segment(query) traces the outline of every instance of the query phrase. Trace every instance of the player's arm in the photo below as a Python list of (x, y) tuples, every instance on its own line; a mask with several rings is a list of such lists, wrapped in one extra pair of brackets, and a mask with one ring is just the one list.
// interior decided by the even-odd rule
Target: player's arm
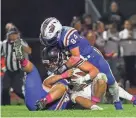
[(69, 69), (70, 68), (74, 66), (79, 64), (77, 63), (82, 63), (83, 61), (83, 60), (80, 56), (80, 54), (79, 47), (76, 47), (70, 50), (72, 56), (70, 57), (66, 63), (66, 65)]
[(79, 47), (79, 42), (81, 38), (77, 31), (74, 32), (74, 33), (69, 36), (66, 36), (70, 38), (63, 41), (65, 42), (63, 42), (65, 47), (66, 47), (70, 50), (71, 56), (67, 61), (65, 64), (58, 68), (57, 73), (61, 73), (73, 67), (76, 67), (81, 64), (84, 60), (82, 57), (81, 59)]
[(53, 84), (62, 79), (66, 79), (72, 76), (73, 74), (73, 70), (71, 69), (59, 75), (53, 75), (44, 80), (43, 84), (48, 87), (51, 87)]
[[(86, 80), (89, 79), (93, 80), (97, 75), (99, 72), (99, 70), (93, 65), (87, 61), (84, 61), (78, 68), (84, 72), (89, 73), (85, 76), (86, 78)], [(87, 77), (88, 77), (88, 78), (87, 78)]]
[(80, 77), (76, 79), (71, 79), (73, 83), (81, 84), (89, 80), (91, 80), (91, 81), (98, 75), (99, 71), (98, 69), (87, 61), (86, 61), (79, 66), (78, 67), (80, 70), (87, 73), (85, 76)]
[[(71, 56), (66, 63), (65, 62), (67, 68), (76, 67), (80, 66), (79, 67), (80, 69), (85, 72), (89, 73), (89, 75), (86, 76), (89, 76), (90, 75), (90, 78), (93, 79), (98, 74), (99, 70), (94, 66), (87, 61), (85, 61), (85, 59), (80, 56), (80, 54), (79, 43), (81, 38), (79, 34), (76, 32), (70, 36), (69, 41), (67, 44), (69, 49), (70, 49), (71, 55)], [(66, 43), (65, 44), (66, 46)]]
[[(78, 47), (71, 49), (71, 51), (72, 57), (71, 55), (71, 57), (66, 63), (66, 64), (68, 67), (72, 67), (73, 65), (72, 64), (76, 63), (76, 60), (75, 62), (71, 62), (74, 60), (70, 59), (73, 58), (72, 56), (75, 56), (73, 57), (75, 58), (79, 58), (77, 60), (77, 64), (78, 68), (83, 71), (88, 73), (89, 75), (86, 76), (89, 76), (90, 75), (91, 80), (92, 79), (96, 77), (99, 72), (99, 70), (93, 65), (87, 61), (85, 61), (82, 59), (80, 57), (79, 47)], [(79, 61), (81, 64), (79, 64), (79, 67), (78, 65)]]
[(61, 79), (61, 75), (54, 75), (49, 77), (43, 81), (43, 85), (48, 87), (51, 88), (53, 84)]

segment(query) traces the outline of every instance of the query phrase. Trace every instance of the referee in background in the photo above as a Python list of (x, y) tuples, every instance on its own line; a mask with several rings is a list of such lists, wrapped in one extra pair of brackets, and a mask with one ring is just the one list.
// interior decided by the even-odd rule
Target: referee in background
[[(11, 87), (12, 87), (15, 93), (20, 97), (24, 99), (23, 88), (23, 80), (24, 76), (25, 76), (23, 71), (21, 70), (21, 66), (19, 62), (16, 58), (15, 50), (14, 48), (14, 44), (16, 41), (20, 41), (23, 46), (23, 49), (25, 53), (30, 54), (31, 54), (31, 49), (25, 41), (22, 41), (24, 40), (20, 38), (20, 33), (18, 29), (11, 23), (8, 23), (6, 26), (6, 32), (7, 30), (6, 38), (2, 43), (3, 48), (3, 52), (5, 59), (6, 66), (6, 70), (3, 80), (2, 84), (3, 82), (2, 99), (2, 105), (10, 105), (10, 97), (9, 92)], [(7, 25), (9, 25), (8, 29), (7, 26)]]

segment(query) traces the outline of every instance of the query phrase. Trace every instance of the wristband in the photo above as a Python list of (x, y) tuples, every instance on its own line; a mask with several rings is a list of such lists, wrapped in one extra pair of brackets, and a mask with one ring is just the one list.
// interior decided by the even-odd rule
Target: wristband
[(28, 64), (28, 60), (26, 59), (24, 59), (20, 61), (21, 66), (24, 67)]
[(68, 78), (68, 72), (67, 71), (61, 74), (62, 79)]

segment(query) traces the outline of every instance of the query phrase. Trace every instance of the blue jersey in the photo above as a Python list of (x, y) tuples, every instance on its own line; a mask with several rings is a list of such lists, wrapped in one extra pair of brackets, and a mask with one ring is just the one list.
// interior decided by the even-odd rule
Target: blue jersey
[(79, 47), (80, 53), (80, 55), (84, 57), (89, 62), (99, 69), (100, 72), (105, 73), (108, 79), (108, 84), (111, 85), (115, 83), (115, 79), (112, 73), (109, 65), (105, 59), (104, 59), (102, 55), (99, 51), (99, 50), (90, 45), (89, 41), (83, 37), (81, 37), (75, 29), (71, 27), (63, 26), (60, 39), (59, 40), (59, 47), (68, 51), (69, 51), (74, 48), (77, 47)]
[[(25, 103), (27, 107), (30, 111), (34, 111), (36, 110), (36, 106), (35, 105), (37, 100), (41, 100), (41, 99), (45, 98), (45, 97), (48, 93), (49, 91), (43, 89), (42, 84), (42, 80), (41, 82), (42, 78), (41, 80), (40, 75), (36, 67), (34, 65), (32, 71), (33, 72), (28, 73), (26, 78), (25, 85)], [(60, 110), (67, 109), (69, 105), (71, 102), (69, 94), (66, 91), (65, 94), (59, 99), (48, 105), (47, 104), (47, 109), (50, 110)], [(67, 81), (64, 79), (62, 79), (56, 82), (57, 83), (61, 83), (65, 85), (66, 86), (68, 85)]]
[(63, 27), (60, 39), (59, 40), (59, 45), (60, 47), (68, 50), (68, 51), (76, 47), (79, 47), (80, 52), (80, 56), (81, 55), (85, 57), (93, 51), (93, 48), (88, 41), (88, 40), (83, 37), (81, 37), (78, 33), (76, 29), (75, 31), (75, 29), (71, 27), (63, 26)]

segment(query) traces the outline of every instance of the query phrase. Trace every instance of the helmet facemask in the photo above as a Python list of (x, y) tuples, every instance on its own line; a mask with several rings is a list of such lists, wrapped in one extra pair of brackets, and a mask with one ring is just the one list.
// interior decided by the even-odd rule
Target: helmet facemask
[(43, 59), (42, 61), (46, 69), (51, 72), (54, 73), (55, 70), (59, 68), (58, 67), (62, 66), (63, 62), (64, 64), (65, 57), (63, 53), (56, 47), (52, 49), (47, 51), (46, 57), (47, 57), (48, 54), (48, 58), (44, 58), (46, 59), (45, 60)]
[(45, 45), (46, 46), (54, 46), (58, 44), (58, 41), (60, 37), (60, 32), (57, 32), (55, 36), (53, 38), (49, 39), (47, 39), (41, 35), (40, 36), (40, 40), (41, 44)]

